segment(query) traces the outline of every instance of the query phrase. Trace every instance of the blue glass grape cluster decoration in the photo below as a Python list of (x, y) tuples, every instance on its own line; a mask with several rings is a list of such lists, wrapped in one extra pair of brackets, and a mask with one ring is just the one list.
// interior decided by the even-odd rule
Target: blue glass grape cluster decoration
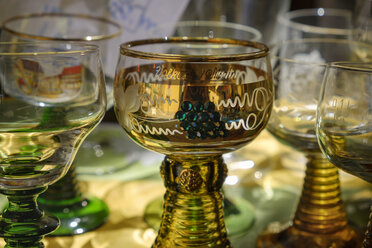
[(193, 103), (189, 101), (184, 101), (181, 105), (181, 109), (176, 113), (175, 118), (179, 120), (181, 123), (180, 125), (182, 130), (186, 131), (186, 137), (190, 139), (194, 139), (198, 138), (202, 139), (211, 138), (227, 137), (229, 133), (225, 126), (225, 122), (221, 121), (221, 117), (220, 113), (215, 111), (215, 104), (212, 102), (208, 102), (205, 104), (198, 102)]

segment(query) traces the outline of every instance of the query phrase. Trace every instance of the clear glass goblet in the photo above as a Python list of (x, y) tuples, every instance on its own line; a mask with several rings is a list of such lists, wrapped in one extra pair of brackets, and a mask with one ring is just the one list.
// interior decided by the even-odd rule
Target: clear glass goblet
[(244, 40), (257, 41), (261, 41), (262, 35), (260, 31), (252, 27), (236, 23), (215, 21), (195, 20), (190, 20), (188, 21), (181, 21), (171, 24), (165, 24), (159, 25), (152, 30), (151, 34), (151, 38), (176, 37), (197, 37), (220, 38), (226, 38)]
[[(111, 55), (109, 48), (112, 43), (121, 32), (121, 28), (119, 24), (106, 19), (87, 15), (60, 13), (38, 13), (15, 16), (5, 21), (2, 27), (3, 31), (1, 35), (1, 39), (7, 41), (21, 41), (34, 42), (45, 40), (52, 42), (64, 41), (65, 42), (85, 42), (99, 46), (103, 61), (105, 76), (107, 99), (107, 109), (111, 108), (113, 104), (112, 89), (113, 88), (114, 66), (108, 63), (117, 54)], [(83, 192), (76, 175), (76, 166), (84, 166), (84, 161), (79, 160), (79, 164), (74, 162), (66, 176), (56, 183), (50, 186), (47, 191), (38, 198), (41, 207), (47, 212), (56, 216), (60, 219), (61, 224), (57, 231), (54, 232), (50, 235), (67, 235), (80, 234), (92, 230), (101, 225), (107, 220), (109, 214), (109, 210), (107, 206), (101, 199)], [(93, 148), (87, 148), (83, 147), (79, 152), (88, 153), (92, 156), (96, 154)], [(75, 74), (72, 70), (65, 73)]]
[(196, 0), (190, 0), (181, 18), (181, 21), (210, 21), (234, 23), (238, 23), (243, 25), (252, 27), (258, 30), (262, 33), (262, 42), (268, 45), (276, 44), (275, 30), (277, 29), (276, 20), (277, 16), (290, 10), (291, 0), (278, 0), (274, 1), (268, 0), (232, 0), (226, 1), (206, 0), (202, 1)]
[(271, 112), (273, 97), (271, 69), (267, 47), (260, 43), (227, 39), (189, 38), (169, 37), (165, 39), (140, 40), (122, 44), (114, 86), (114, 109), (119, 123), (133, 140), (146, 148), (166, 155), (161, 167), (161, 174), (167, 189), (164, 198), (163, 213), (159, 233), (152, 247), (231, 247), (224, 223), (221, 188), (227, 175), (227, 168), (222, 155), (240, 148), (254, 139), (265, 127)]
[[(277, 27), (275, 30), (278, 43), (288, 40), (293, 40), (313, 38), (325, 38), (348, 39), (352, 32), (352, 12), (346, 9), (326, 8), (309, 8), (307, 9), (299, 9), (285, 12), (278, 15), (277, 22)], [(304, 158), (300, 153), (289, 152), (289, 153), (281, 157), (280, 161), (286, 170), (297, 171), (304, 171), (304, 167), (301, 165)], [(275, 180), (282, 180), (280, 177)]]
[(359, 0), (354, 12), (354, 18), (352, 38), (354, 40), (372, 43), (372, 0)]
[(348, 38), (352, 32), (352, 12), (348, 10), (344, 9), (320, 8), (301, 9), (289, 11), (278, 16), (278, 28), (276, 29), (278, 40), (288, 40), (308, 38), (329, 38), (348, 39)]
[(106, 94), (98, 46), (69, 43), (0, 43), (0, 193), (7, 196), (9, 203), (0, 220), (0, 234), (6, 241), (6, 247), (44, 247), (41, 241), (42, 237), (56, 229), (59, 224), (58, 219), (45, 214), (38, 206), (36, 199), (39, 194), (46, 190), (47, 186), (55, 182), (64, 176), (68, 170), (81, 143), (103, 117), (106, 109)]
[[(318, 106), (317, 119), (317, 135), (320, 147), (328, 159), (337, 167), (372, 184), (372, 175), (371, 171), (372, 161), (372, 77), (372, 63), (337, 62), (328, 66), (324, 79), (320, 98)], [(363, 244), (363, 248), (372, 247), (372, 214), (369, 220)]]
[(267, 129), (280, 141), (303, 153), (307, 159), (305, 178), (302, 193), (293, 220), (288, 224), (281, 226), (276, 223), (271, 224), (267, 229), (262, 232), (258, 238), (257, 247), (357, 247), (360, 243), (360, 238), (355, 230), (349, 226), (341, 196), (338, 169), (329, 162), (321, 152), (315, 135), (316, 113), (316, 108), (326, 63), (341, 60), (363, 60), (355, 48), (372, 49), (372, 45), (340, 39), (302, 39), (282, 42), (274, 48), (273, 69), (274, 81), (276, 85), (276, 92), (272, 116)]

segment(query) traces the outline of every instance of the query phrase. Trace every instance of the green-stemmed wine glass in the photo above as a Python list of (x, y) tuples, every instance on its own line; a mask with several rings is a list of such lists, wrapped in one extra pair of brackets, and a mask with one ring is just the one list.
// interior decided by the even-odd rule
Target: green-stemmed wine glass
[(267, 47), (261, 43), (229, 39), (187, 38), (169, 37), (165, 39), (140, 40), (122, 44), (114, 85), (114, 108), (118, 121), (128, 135), (136, 142), (146, 148), (166, 155), (160, 170), (167, 190), (164, 197), (163, 213), (159, 233), (152, 247), (231, 247), (224, 223), (221, 188), (227, 175), (227, 168), (222, 155), (240, 148), (253, 140), (265, 127), (270, 115), (273, 101), (273, 90), (271, 70)]
[[(112, 91), (114, 71), (108, 62), (112, 59), (109, 48), (114, 40), (121, 32), (121, 28), (119, 24), (107, 19), (88, 15), (64, 13), (32, 13), (13, 17), (4, 21), (3, 26), (2, 40), (11, 41), (25, 41), (32, 42), (44, 40), (52, 42), (64, 41), (65, 42), (85, 42), (91, 44), (98, 45), (100, 49), (105, 75), (107, 99), (107, 109), (112, 107)], [(76, 176), (76, 166), (87, 166), (81, 160), (78, 165), (75, 160), (66, 176), (56, 183), (50, 186), (47, 191), (38, 198), (40, 205), (45, 211), (54, 215), (60, 219), (61, 223), (60, 227), (50, 235), (67, 235), (80, 234), (94, 229), (106, 222), (109, 214), (109, 209), (105, 202), (98, 198), (83, 191)], [(93, 148), (85, 148), (78, 151), (94, 156), (96, 154)]]
[(9, 205), (0, 218), (0, 235), (5, 238), (7, 248), (24, 247), (44, 247), (41, 241), (42, 237), (56, 229), (59, 224), (58, 219), (45, 214), (38, 206), (36, 199), (38, 195), (46, 190), (47, 186), (55, 182), (64, 176), (68, 170), (80, 145), (85, 138), (102, 119), (106, 108), (106, 94), (98, 46), (69, 43), (0, 43), (0, 192), (8, 197)]

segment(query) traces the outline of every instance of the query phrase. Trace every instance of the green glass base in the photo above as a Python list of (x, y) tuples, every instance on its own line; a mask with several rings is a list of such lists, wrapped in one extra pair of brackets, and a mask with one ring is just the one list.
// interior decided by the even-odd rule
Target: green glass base
[(107, 206), (103, 201), (96, 197), (85, 197), (76, 203), (63, 205), (61, 202), (59, 204), (50, 200), (47, 200), (43, 198), (39, 198), (39, 206), (47, 213), (57, 216), (60, 220), (61, 223), (59, 228), (48, 236), (64, 236), (80, 234), (93, 230), (104, 224), (108, 218), (109, 210)]
[(34, 223), (24, 222), (10, 223), (2, 218), (0, 221), (0, 236), (4, 238), (4, 239), (7, 244), (4, 248), (16, 248), (20, 247), (25, 248), (44, 248), (44, 245), (41, 240), (43, 236), (47, 234), (52, 232), (58, 228), (60, 222), (56, 217), (48, 215), (44, 215)]
[[(238, 236), (247, 232), (251, 228), (254, 223), (255, 219), (255, 214), (253, 206), (247, 201), (242, 198), (238, 197), (234, 197), (233, 202), (228, 199), (224, 199), (224, 217), (227, 230), (230, 237)], [(147, 224), (154, 229), (158, 230), (160, 226), (163, 209), (163, 199), (159, 197), (149, 203), (146, 207), (144, 217)]]
[(39, 194), (46, 190), (46, 186), (38, 188), (21, 190), (14, 190), (0, 189), (0, 193), (4, 194), (8, 199), (8, 205), (2, 214), (0, 220), (0, 236), (3, 237), (6, 243), (5, 248), (43, 248), (42, 238), (46, 235), (56, 230), (60, 222), (56, 217), (47, 215), (39, 207), (36, 200)]

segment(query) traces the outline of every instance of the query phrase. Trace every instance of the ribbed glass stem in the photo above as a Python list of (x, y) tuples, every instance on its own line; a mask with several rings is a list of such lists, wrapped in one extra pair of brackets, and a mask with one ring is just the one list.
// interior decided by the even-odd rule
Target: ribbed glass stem
[(347, 221), (346, 214), (342, 200), (340, 186), (338, 169), (326, 159), (321, 153), (317, 154), (312, 154), (307, 156), (308, 160), (303, 190), (293, 223), (294, 227), (303, 231), (322, 234), (333, 233), (343, 229), (347, 226)]
[(24, 190), (9, 190), (1, 189), (0, 193), (4, 194), (8, 199), (9, 203), (7, 208), (2, 215), (0, 222), (0, 231), (6, 242), (6, 248), (18, 248), (20, 247), (35, 248), (45, 247), (41, 241), (43, 236), (53, 231), (57, 228), (59, 223), (57, 219), (53, 217), (46, 216), (38, 206), (36, 200), (37, 196), (47, 188), (36, 188), (38, 189)]
[(227, 174), (226, 166), (221, 156), (199, 158), (195, 159), (190, 157), (168, 157), (164, 159), (161, 169), (161, 173), (167, 189), (164, 199), (164, 210), (159, 233), (152, 248), (192, 247), (212, 247), (219, 248), (232, 247), (228, 239), (223, 217), (222, 201), (223, 196), (220, 190)]
[(82, 196), (79, 184), (77, 178), (75, 167), (75, 164), (73, 163), (64, 177), (55, 183), (49, 186), (47, 191), (40, 195), (39, 202), (43, 204), (48, 204), (48, 202), (53, 202), (53, 205), (57, 205), (57, 201), (59, 201), (60, 205), (66, 205), (75, 203), (81, 201), (81, 196)]
[(363, 248), (368, 248), (372, 247), (372, 206), (371, 208), (369, 217), (369, 221), (367, 226), (367, 230), (365, 234), (365, 237), (363, 243)]

